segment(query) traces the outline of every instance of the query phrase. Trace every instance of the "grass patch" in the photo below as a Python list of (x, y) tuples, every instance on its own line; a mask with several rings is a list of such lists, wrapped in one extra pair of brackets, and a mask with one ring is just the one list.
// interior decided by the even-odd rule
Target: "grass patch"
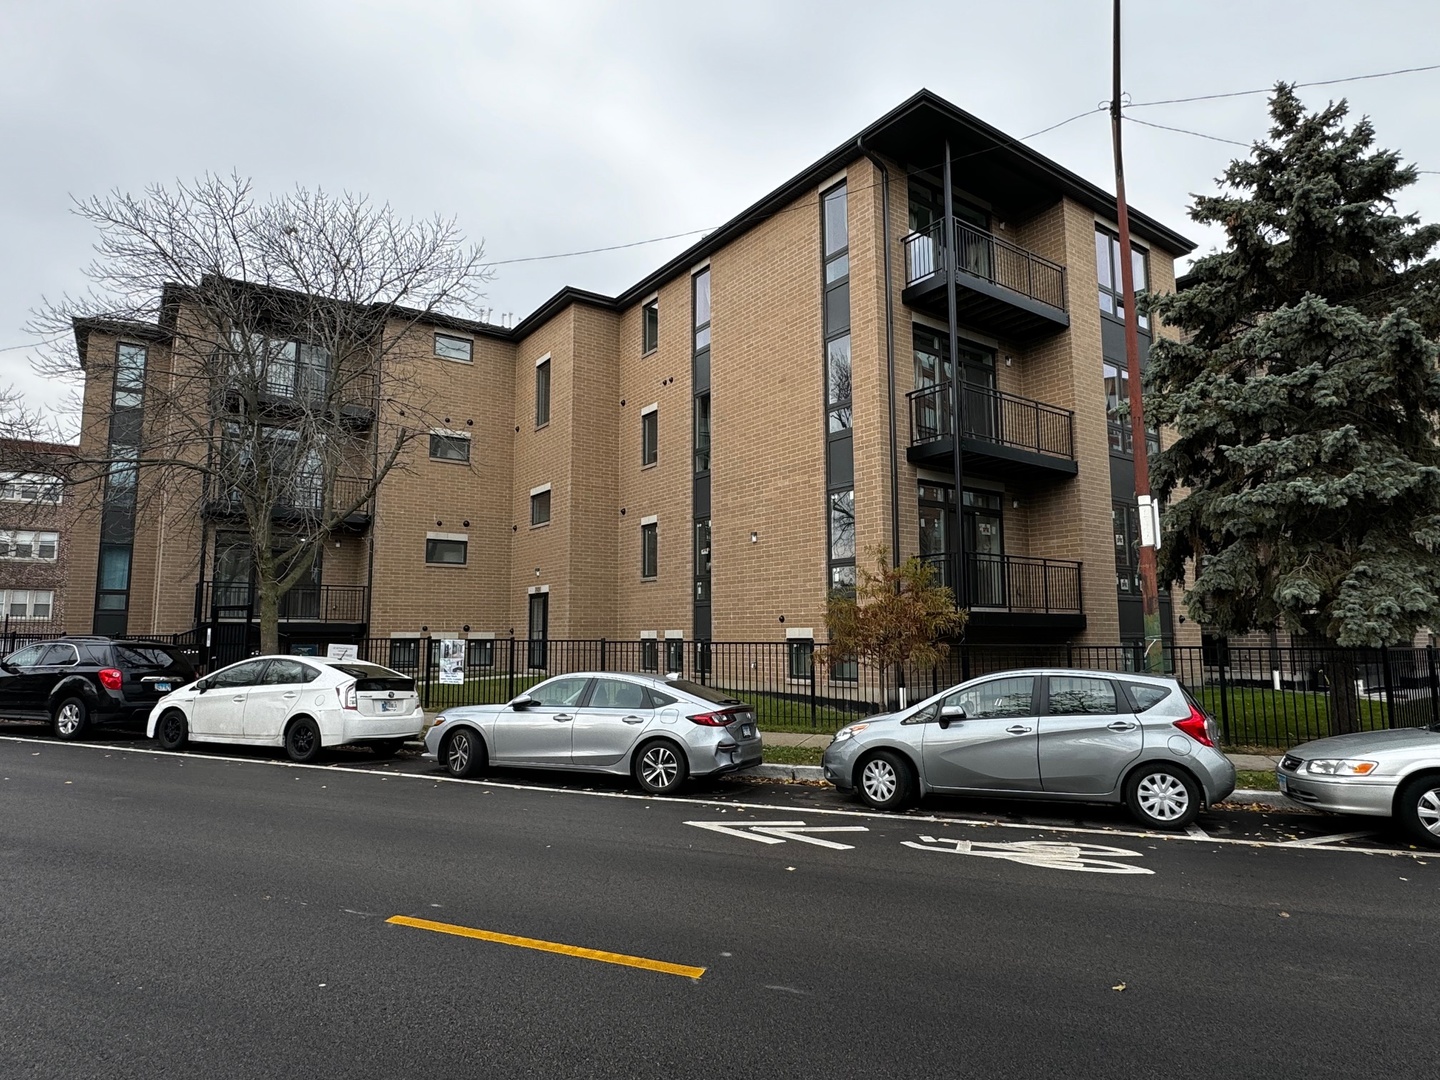
[[(1228, 727), (1227, 747), (1234, 749), (1258, 749), (1284, 751), (1300, 743), (1332, 735), (1330, 700), (1325, 693), (1308, 693), (1252, 687), (1229, 687), (1223, 705), (1218, 687), (1208, 686), (1192, 692), (1200, 703), (1222, 726), (1222, 733)], [(1359, 730), (1383, 729), (1389, 726), (1384, 701), (1362, 699), (1359, 703)]]
[(1237, 777), (1236, 784), (1237, 788), (1278, 791), (1278, 787), (1275, 772), (1267, 770), (1237, 770)]
[(789, 746), (778, 746), (764, 745), (763, 750), (763, 759), (765, 763), (787, 765), (820, 765), (823, 753), (823, 748)]

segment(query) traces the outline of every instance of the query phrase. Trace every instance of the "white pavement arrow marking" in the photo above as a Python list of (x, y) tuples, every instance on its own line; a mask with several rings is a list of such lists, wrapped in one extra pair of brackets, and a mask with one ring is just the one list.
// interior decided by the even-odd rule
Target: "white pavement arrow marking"
[(685, 821), (687, 825), (766, 844), (777, 844), (792, 840), (837, 850), (853, 850), (853, 846), (806, 834), (845, 832), (868, 832), (868, 828), (861, 826), (807, 826), (804, 821), (796, 820), (780, 821), (750, 821), (743, 825), (708, 821)]
[(1116, 858), (1140, 858), (1142, 853), (1101, 845), (1069, 843), (1061, 841), (1025, 841), (1010, 843), (962, 840), (921, 835), (918, 842), (905, 841), (903, 845), (917, 850), (941, 852), (999, 859), (1045, 868), (1096, 873), (1123, 874), (1154, 874), (1153, 870), (1132, 864), (1109, 861)]
[(1316, 847), (1370, 836), (1374, 833), (1367, 831), (1361, 832), (1352, 832), (1315, 837), (1283, 842), (1282, 846), (1303, 847)]

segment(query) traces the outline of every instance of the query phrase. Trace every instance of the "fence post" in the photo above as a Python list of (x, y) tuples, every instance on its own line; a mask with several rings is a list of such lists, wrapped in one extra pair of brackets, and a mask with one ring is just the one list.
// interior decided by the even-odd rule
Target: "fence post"
[[(1223, 742), (1227, 745), (1234, 745), (1231, 730), (1229, 704), (1229, 692), (1226, 675), (1228, 664), (1228, 639), (1222, 639), (1221, 650), (1219, 657), (1219, 677), (1220, 705), (1222, 736)], [(1202, 657), (1202, 673), (1203, 671), (1203, 655)]]
[(422, 636), (419, 640), (421, 653), (419, 660), (422, 688), (422, 703), (424, 708), (428, 710), (431, 704), (431, 645), (432, 639), (428, 636)]
[(607, 639), (602, 637), (599, 641), (599, 671), (608, 671), (607, 662)]
[(970, 670), (970, 656), (968, 643), (961, 645), (961, 668), (962, 682), (968, 681), (971, 677)]
[(1395, 725), (1394, 700), (1388, 648), (1383, 644), (1380, 649), (1387, 718), (1386, 727), (1392, 729)]
[(1432, 643), (1427, 645), (1426, 649), (1428, 668), (1430, 698), (1432, 722), (1436, 729), (1440, 729), (1440, 680), (1437, 680), (1436, 653), (1435, 647)]
[(508, 640), (507, 677), (507, 702), (515, 699), (516, 649), (516, 640), (512, 632)]
[(809, 687), (809, 707), (812, 730), (818, 727), (816, 691), (815, 656), (813, 645), (809, 653), (808, 677)]

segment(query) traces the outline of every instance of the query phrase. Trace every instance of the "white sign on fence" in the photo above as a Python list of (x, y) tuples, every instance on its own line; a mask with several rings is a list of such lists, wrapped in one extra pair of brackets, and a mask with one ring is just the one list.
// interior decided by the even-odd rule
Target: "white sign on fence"
[(326, 650), (326, 659), (333, 660), (353, 660), (358, 659), (358, 646), (354, 644), (343, 644), (329, 643)]
[(439, 683), (447, 685), (459, 685), (464, 683), (465, 673), (466, 639), (441, 639), (439, 643), (439, 664), (440, 670)]

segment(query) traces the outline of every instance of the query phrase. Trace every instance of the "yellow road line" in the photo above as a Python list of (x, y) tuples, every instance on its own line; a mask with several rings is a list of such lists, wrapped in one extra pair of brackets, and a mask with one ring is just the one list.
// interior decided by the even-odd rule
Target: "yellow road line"
[(704, 974), (706, 968), (676, 964), (645, 958), (541, 940), (399, 915), (387, 919), (390, 924), (400, 925), (463, 937), (598, 961), (698, 979)]

